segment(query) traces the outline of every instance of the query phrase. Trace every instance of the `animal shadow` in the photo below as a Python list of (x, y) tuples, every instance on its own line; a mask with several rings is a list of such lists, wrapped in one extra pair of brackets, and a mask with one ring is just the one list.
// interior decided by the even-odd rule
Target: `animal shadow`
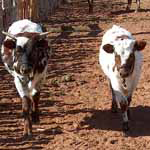
[[(122, 121), (121, 112), (120, 112), (116, 114), (111, 113), (111, 111), (109, 110), (91, 110), (89, 111), (93, 114), (92, 115), (91, 117), (85, 117), (82, 123), (82, 125), (88, 125), (89, 129), (93, 129), (108, 130), (118, 131), (122, 131)], [(130, 128), (130, 132), (129, 130), (128, 136), (133, 137), (146, 136), (150, 136), (150, 123), (149, 125), (150, 119), (150, 107), (146, 106), (138, 106), (136, 107), (130, 107), (131, 113)]]

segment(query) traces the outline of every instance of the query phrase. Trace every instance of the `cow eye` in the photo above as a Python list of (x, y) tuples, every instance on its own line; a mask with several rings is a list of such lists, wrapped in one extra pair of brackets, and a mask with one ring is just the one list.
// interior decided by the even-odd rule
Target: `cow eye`
[(133, 61), (135, 57), (134, 58), (134, 53), (131, 53), (129, 59), (129, 61)]
[(134, 57), (134, 53), (131, 53), (130, 56), (130, 58), (133, 58)]
[(21, 53), (22, 53), (26, 50), (20, 46), (17, 46), (16, 51), (16, 52)]

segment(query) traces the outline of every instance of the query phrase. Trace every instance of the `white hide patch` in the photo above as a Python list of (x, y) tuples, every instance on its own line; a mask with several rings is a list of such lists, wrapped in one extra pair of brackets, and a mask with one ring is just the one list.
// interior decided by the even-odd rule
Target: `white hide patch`
[(21, 46), (23, 48), (26, 43), (27, 43), (29, 39), (26, 37), (17, 37), (17, 41), (16, 45), (19, 46)]
[(20, 20), (13, 23), (8, 30), (8, 32), (14, 35), (15, 35), (22, 32), (42, 32), (41, 26), (35, 23), (30, 21), (31, 20), (25, 19), (24, 20)]
[(103, 45), (108, 44), (108, 43), (114, 45), (112, 44), (116, 41), (117, 37), (119, 37), (123, 35), (126, 35), (129, 39), (133, 39), (134, 41), (134, 38), (130, 32), (125, 29), (120, 27), (121, 26), (113, 25), (113, 27), (111, 29), (107, 30), (107, 31), (104, 35), (102, 41), (102, 43)]
[(35, 95), (35, 94), (39, 89), (40, 91), (40, 86), (41, 82), (45, 79), (47, 68), (47, 66), (44, 71), (42, 72), (44, 73), (38, 74), (39, 73), (35, 74), (35, 75), (33, 80), (27, 81), (28, 80), (27, 78), (26, 82), (27, 80), (26, 85), (23, 84), (22, 80), (26, 80), (25, 79), (25, 77), (21, 76), (14, 71), (13, 73), (15, 80), (14, 78), (15, 85), (20, 96), (22, 98), (25, 96), (31, 96)]
[(135, 45), (135, 40), (131, 39), (126, 39), (122, 40), (118, 40), (114, 41), (113, 45), (115, 50), (115, 53), (120, 56), (121, 60), (121, 65), (126, 64), (126, 60), (128, 59), (130, 55), (133, 51), (134, 43)]
[(16, 76), (15, 76), (14, 80), (16, 88), (21, 98), (23, 98), (25, 96), (29, 96), (28, 88), (22, 84), (21, 80)]

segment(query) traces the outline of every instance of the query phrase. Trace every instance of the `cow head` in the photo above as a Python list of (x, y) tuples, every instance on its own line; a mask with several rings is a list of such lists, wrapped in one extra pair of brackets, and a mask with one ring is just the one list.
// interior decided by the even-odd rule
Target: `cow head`
[(103, 46), (104, 51), (110, 54), (114, 54), (115, 60), (115, 66), (113, 68), (113, 72), (115, 68), (116, 67), (121, 77), (124, 78), (128, 77), (133, 71), (135, 63), (135, 53), (136, 51), (140, 51), (144, 49), (146, 45), (146, 42), (142, 40), (137, 41), (130, 39), (126, 38), (128, 39), (119, 39), (112, 44), (107, 44)]
[(6, 55), (9, 51), (9, 53), (12, 53), (13, 57), (13, 69), (18, 73), (22, 75), (28, 75), (32, 72), (33, 68), (33, 61), (31, 57), (30, 56), (32, 52), (36, 51), (38, 48), (42, 50), (43, 48), (47, 49), (48, 47), (48, 43), (45, 39), (46, 35), (50, 33), (49, 32), (41, 33), (34, 33), (28, 32), (20, 33), (16, 35), (12, 35), (9, 33), (4, 32), (2, 33), (6, 35), (11, 38), (7, 38), (3, 43), (3, 44), (5, 51)]

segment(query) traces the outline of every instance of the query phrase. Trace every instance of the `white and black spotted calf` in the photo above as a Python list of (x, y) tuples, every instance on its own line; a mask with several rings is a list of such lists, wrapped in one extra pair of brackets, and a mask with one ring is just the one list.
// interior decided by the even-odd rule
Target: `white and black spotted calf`
[[(136, 0), (137, 7), (136, 8), (135, 12), (138, 12), (140, 9), (140, 0)], [(133, 0), (128, 0), (128, 2), (126, 10), (129, 11), (131, 7), (132, 1)]]
[(32, 134), (32, 122), (35, 123), (39, 122), (39, 115), (38, 104), (40, 97), (40, 88), (41, 82), (45, 77), (47, 69), (48, 63), (48, 49), (49, 51), (48, 41), (45, 39), (48, 32), (42, 32), (42, 30), (41, 26), (28, 20), (21, 20), (13, 23), (10, 27), (7, 33), (3, 32), (6, 36), (5, 40), (3, 41), (1, 50), (2, 60), (5, 66), (8, 71), (14, 78), (14, 82), (17, 90), (22, 100), (22, 108), (24, 120), (24, 136), (31, 136)]

